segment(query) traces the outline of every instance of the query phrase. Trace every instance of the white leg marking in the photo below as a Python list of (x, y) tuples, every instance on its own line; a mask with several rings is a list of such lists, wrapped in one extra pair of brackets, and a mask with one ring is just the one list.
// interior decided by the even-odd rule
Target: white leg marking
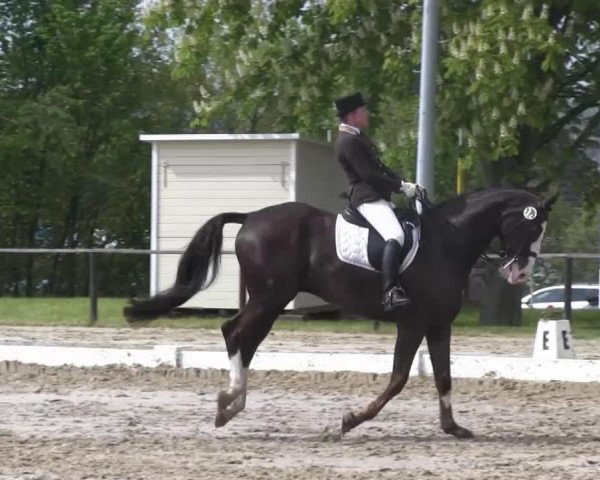
[(230, 360), (231, 365), (230, 370), (230, 386), (228, 392), (220, 392), (218, 396), (217, 421), (217, 426), (222, 426), (230, 420), (241, 411), (245, 408), (246, 400), (248, 372), (248, 368), (243, 368), (241, 354), (239, 350)]
[(239, 350), (234, 356), (230, 358), (230, 388), (228, 393), (237, 397), (241, 392), (245, 393), (247, 388), (248, 368), (244, 368), (242, 364), (241, 352)]
[(451, 393), (447, 393), (447, 394), (440, 397), (440, 400), (444, 408), (449, 409), (451, 406)]

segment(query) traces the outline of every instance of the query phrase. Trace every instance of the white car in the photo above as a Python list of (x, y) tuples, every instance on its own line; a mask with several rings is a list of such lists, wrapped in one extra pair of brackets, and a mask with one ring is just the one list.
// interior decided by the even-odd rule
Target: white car
[[(544, 309), (549, 307), (556, 308), (564, 308), (565, 290), (564, 285), (558, 285), (540, 289), (522, 298), (521, 303), (522, 308)], [(599, 285), (583, 284), (572, 284), (572, 294), (571, 309), (577, 309), (598, 308), (599, 289)]]

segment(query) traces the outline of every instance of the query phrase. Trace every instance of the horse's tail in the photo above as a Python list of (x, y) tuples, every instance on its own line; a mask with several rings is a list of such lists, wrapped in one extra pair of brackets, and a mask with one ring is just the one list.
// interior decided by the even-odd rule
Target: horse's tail
[(215, 280), (219, 272), (223, 235), (223, 226), (228, 223), (236, 223), (243, 224), (248, 214), (238, 213), (222, 213), (212, 218), (201, 227), (196, 233), (179, 260), (175, 283), (172, 287), (144, 300), (133, 300), (122, 310), (129, 324), (148, 321), (168, 313), (176, 307), (188, 300), (199, 291), (208, 288)]

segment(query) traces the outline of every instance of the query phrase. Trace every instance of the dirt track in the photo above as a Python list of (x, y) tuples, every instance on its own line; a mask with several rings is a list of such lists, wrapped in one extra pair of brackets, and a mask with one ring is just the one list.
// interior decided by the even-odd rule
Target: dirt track
[[(475, 432), (475, 441), (458, 441), (439, 431), (437, 400), (432, 380), (411, 378), (406, 389), (374, 419), (339, 439), (338, 428), (343, 410), (360, 406), (382, 391), (388, 377), (349, 373), (335, 374), (251, 372), (247, 410), (222, 430), (212, 427), (216, 391), (228, 384), (227, 372), (113, 367), (88, 369), (42, 367), (0, 363), (0, 479), (240, 479), (373, 479), (377, 478), (510, 479), (600, 479), (600, 384), (537, 383), (500, 380), (457, 380), (454, 384), (454, 408), (457, 421)], [(107, 337), (123, 335), (115, 344), (159, 343), (150, 329), (136, 333), (86, 330), (85, 336), (77, 329), (21, 330), (0, 330), (0, 343), (28, 337), (31, 343), (52, 337), (55, 343), (106, 344)], [(364, 344), (359, 337), (279, 335), (280, 345), (268, 347), (290, 350), (296, 342), (319, 350), (324, 343), (345, 350), (380, 349), (393, 338), (370, 338)], [(459, 339), (454, 351), (486, 351), (487, 341)], [(493, 338), (492, 345), (508, 353), (531, 344)], [(178, 331), (167, 343), (185, 343), (190, 331)], [(592, 341), (586, 348), (595, 349)]]
[[(0, 329), (0, 344), (38, 344), (96, 346), (130, 346), (145, 347), (160, 344), (173, 344), (205, 350), (225, 350), (224, 341), (219, 330), (153, 328), (129, 329), (102, 328), (26, 327), (2, 327)], [(389, 334), (339, 334), (323, 332), (295, 332), (273, 331), (259, 347), (263, 351), (357, 352), (380, 353), (393, 353), (395, 335)], [(457, 353), (486, 353), (496, 355), (532, 356), (534, 337), (502, 337), (489, 335), (473, 336), (456, 336), (452, 337), (452, 352)], [(575, 338), (574, 347), (578, 358), (600, 358), (600, 340), (583, 340)]]

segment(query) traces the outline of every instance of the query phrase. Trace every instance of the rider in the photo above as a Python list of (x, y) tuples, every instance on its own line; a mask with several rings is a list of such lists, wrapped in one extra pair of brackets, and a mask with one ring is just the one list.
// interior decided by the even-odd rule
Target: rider
[(336, 155), (350, 182), (350, 201), (385, 240), (382, 262), (383, 288), (383, 307), (385, 312), (390, 312), (409, 304), (410, 300), (398, 282), (401, 250), (404, 243), (404, 232), (393, 210), (395, 206), (391, 201), (391, 193), (402, 192), (410, 198), (416, 194), (417, 186), (412, 183), (405, 182), (381, 162), (376, 147), (363, 131), (368, 127), (369, 115), (366, 103), (361, 93), (357, 93), (337, 99), (334, 103), (340, 120), (339, 135), (336, 145)]

